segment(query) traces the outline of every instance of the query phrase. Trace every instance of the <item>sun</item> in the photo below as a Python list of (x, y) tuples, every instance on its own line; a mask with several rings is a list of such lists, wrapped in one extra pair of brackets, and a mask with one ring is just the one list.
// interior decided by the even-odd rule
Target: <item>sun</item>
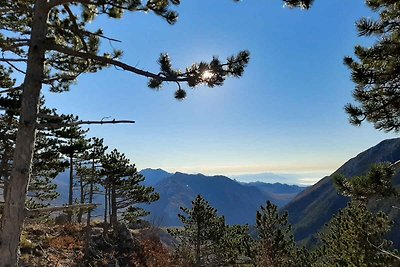
[(204, 71), (202, 75), (202, 79), (206, 81), (211, 79), (214, 75), (211, 71), (207, 70), (205, 71)]

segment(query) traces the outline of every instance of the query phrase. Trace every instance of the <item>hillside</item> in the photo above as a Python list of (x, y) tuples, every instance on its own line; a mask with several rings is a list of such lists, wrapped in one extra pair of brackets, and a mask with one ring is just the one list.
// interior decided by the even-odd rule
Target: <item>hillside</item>
[[(396, 138), (383, 141), (377, 145), (359, 154), (355, 157), (349, 160), (331, 175), (323, 178), (319, 182), (303, 191), (294, 198), (289, 204), (283, 208), (289, 212), (289, 221), (294, 226), (295, 236), (296, 240), (303, 240), (318, 232), (330, 219), (340, 209), (346, 206), (348, 199), (337, 194), (332, 181), (332, 176), (339, 173), (349, 177), (351, 177), (365, 174), (369, 169), (371, 164), (382, 162), (395, 162), (400, 159), (400, 138)], [(400, 234), (399, 231), (400, 226), (399, 221), (400, 215), (398, 210), (391, 208), (392, 201), (385, 200), (371, 205), (375, 210), (379, 209), (389, 213), (395, 222), (391, 236), (392, 240), (398, 243)], [(400, 184), (400, 176), (398, 173), (394, 178), (393, 182), (396, 186)]]

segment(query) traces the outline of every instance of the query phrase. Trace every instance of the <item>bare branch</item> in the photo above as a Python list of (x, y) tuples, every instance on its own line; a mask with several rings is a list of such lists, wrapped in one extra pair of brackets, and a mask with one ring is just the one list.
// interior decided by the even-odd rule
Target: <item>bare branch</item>
[(84, 31), (82, 32), (86, 35), (92, 35), (100, 37), (110, 41), (122, 43), (122, 41), (117, 39), (111, 38), (101, 34), (95, 33), (88, 31)]
[(381, 252), (381, 253), (386, 254), (390, 256), (396, 258), (394, 259), (400, 260), (400, 256), (396, 255), (393, 253), (389, 251), (383, 249), (379, 246), (374, 245), (372, 242), (371, 243), (367, 237), (367, 239), (368, 243), (373, 246), (373, 247)]
[(41, 129), (48, 128), (55, 129), (59, 128), (75, 126), (85, 124), (101, 124), (99, 125), (108, 124), (116, 124), (127, 123), (131, 124), (135, 123), (135, 121), (129, 120), (114, 120), (116, 119), (109, 121), (102, 121), (104, 120), (98, 121), (80, 121), (68, 123), (38, 123), (37, 125), (37, 129)]
[(20, 58), (22, 59), (10, 58), (0, 58), (0, 62), (27, 62), (27, 59), (24, 59)]
[(165, 77), (158, 74), (153, 73), (136, 68), (132, 66), (111, 58), (106, 57), (88, 53), (76, 51), (70, 48), (58, 45), (53, 43), (53, 44), (48, 45), (48, 50), (56, 51), (70, 56), (79, 57), (83, 59), (90, 59), (98, 62), (103, 64), (110, 65), (122, 68), (122, 69), (145, 77), (157, 79), (162, 81), (173, 82), (184, 82), (188, 81), (188, 78), (184, 77), (179, 78)]
[(12, 63), (9, 61), (3, 61), (6, 63), (12, 68), (21, 73), (25, 75), (26, 73), (26, 72), (22, 70), (17, 67)]

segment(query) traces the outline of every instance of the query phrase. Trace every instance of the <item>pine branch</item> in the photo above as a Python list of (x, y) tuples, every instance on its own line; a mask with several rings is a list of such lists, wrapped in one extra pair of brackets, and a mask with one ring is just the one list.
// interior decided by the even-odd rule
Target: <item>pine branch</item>
[(88, 49), (88, 48), (83, 36), (81, 30), (80, 30), (76, 20), (76, 17), (71, 10), (68, 5), (69, 4), (64, 4), (63, 6), (64, 8), (67, 12), (71, 21), (72, 21), (73, 25), (73, 32), (78, 35), (78, 36), (81, 41), (83, 48), (87, 53)]
[(90, 59), (96, 61), (101, 64), (110, 65), (122, 68), (122, 69), (142, 76), (159, 80), (169, 82), (187, 82), (188, 78), (184, 77), (178, 78), (165, 77), (158, 74), (153, 73), (139, 69), (127, 64), (117, 60), (103, 56), (77, 51), (73, 50), (73, 49), (52, 43), (48, 45), (47, 49), (50, 50), (59, 52), (70, 56), (77, 57), (84, 59)]

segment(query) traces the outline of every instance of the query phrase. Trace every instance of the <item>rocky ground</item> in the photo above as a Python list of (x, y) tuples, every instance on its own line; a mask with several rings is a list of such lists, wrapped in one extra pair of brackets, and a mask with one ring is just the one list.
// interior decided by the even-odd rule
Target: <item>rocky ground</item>
[(86, 227), (82, 224), (66, 224), (58, 225), (50, 222), (48, 223), (30, 223), (26, 225), (21, 238), (21, 249), (20, 266), (41, 266), (68, 267), (91, 266), (95, 267), (106, 266), (110, 267), (115, 266), (132, 266), (165, 267), (172, 266), (173, 258), (169, 247), (160, 238), (167, 239), (165, 232), (156, 228), (147, 228), (132, 230), (127, 228), (124, 224), (120, 224), (115, 230), (104, 230), (103, 226), (99, 223), (92, 225), (89, 236), (86, 232)]

